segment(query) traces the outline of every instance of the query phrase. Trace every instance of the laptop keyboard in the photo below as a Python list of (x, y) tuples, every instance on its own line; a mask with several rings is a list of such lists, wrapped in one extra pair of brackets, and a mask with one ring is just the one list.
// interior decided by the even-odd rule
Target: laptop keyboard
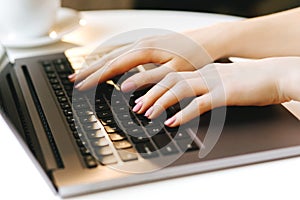
[[(131, 111), (134, 104), (134, 100), (143, 95), (148, 90), (142, 90), (129, 94), (120, 92), (116, 83), (122, 77), (118, 76), (105, 83), (99, 84), (94, 94), (84, 93), (75, 92), (73, 97), (73, 88), (74, 84), (69, 81), (68, 76), (74, 71), (66, 58), (54, 60), (42, 62), (43, 68), (63, 113), (72, 133), (75, 142), (81, 154), (86, 167), (93, 168), (99, 165), (107, 165), (141, 160), (146, 159), (154, 159), (159, 157), (172, 155), (188, 151), (199, 150), (198, 146), (187, 132), (180, 131), (176, 128), (171, 128), (164, 126), (162, 120), (150, 120)], [(171, 115), (175, 113), (177, 109), (172, 108), (168, 109), (167, 115)]]

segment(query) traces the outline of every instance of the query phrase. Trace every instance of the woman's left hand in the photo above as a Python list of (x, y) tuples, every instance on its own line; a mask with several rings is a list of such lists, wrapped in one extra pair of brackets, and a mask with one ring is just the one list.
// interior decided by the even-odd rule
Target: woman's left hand
[(158, 117), (164, 110), (187, 97), (195, 97), (191, 103), (166, 121), (165, 125), (172, 127), (185, 123), (198, 116), (214, 108), (227, 105), (230, 106), (246, 106), (251, 105), (260, 106), (272, 104), (277, 104), (293, 100), (300, 100), (300, 57), (284, 57), (280, 58), (271, 58), (254, 61), (237, 63), (223, 64), (210, 64), (199, 70), (192, 72), (178, 72), (170, 73), (163, 79), (149, 90), (146, 94), (137, 100), (133, 111), (140, 114), (145, 112), (145, 116), (151, 119)]

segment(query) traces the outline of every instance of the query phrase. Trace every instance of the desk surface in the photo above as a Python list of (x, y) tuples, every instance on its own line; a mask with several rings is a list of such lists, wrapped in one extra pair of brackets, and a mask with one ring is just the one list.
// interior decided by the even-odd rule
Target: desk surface
[[(264, 163), (201, 174), (124, 188), (82, 196), (73, 199), (135, 199), (172, 198), (179, 199), (190, 197), (200, 199), (293, 199), (299, 199), (298, 179), (300, 181), (300, 158), (292, 158), (283, 160)], [(15, 58), (60, 51), (77, 46), (99, 44), (111, 36), (122, 32), (139, 28), (161, 28), (179, 31), (203, 26), (222, 21), (238, 20), (238, 18), (228, 16), (196, 13), (161, 11), (131, 11), (99, 11), (85, 12), (81, 13), (83, 17), (87, 22), (86, 26), (80, 28), (64, 37), (62, 42), (44, 47), (25, 49), (9, 49), (10, 55)], [(0, 124), (2, 136), (0, 142), (0, 156), (2, 159), (0, 170), (0, 175), (1, 199), (60, 199), (50, 189), (16, 139), (10, 132), (2, 118), (0, 118)]]

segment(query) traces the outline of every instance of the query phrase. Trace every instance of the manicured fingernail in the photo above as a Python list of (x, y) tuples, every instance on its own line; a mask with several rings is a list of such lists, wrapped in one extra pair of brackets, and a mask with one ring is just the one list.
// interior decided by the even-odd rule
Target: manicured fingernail
[(139, 98), (135, 100), (135, 102), (136, 104), (140, 102), (140, 101), (144, 98), (140, 97)]
[(146, 112), (144, 116), (148, 118), (153, 112), (154, 111), (154, 107), (150, 107)]
[(84, 81), (82, 81), (77, 84), (75, 86), (76, 89), (80, 88), (83, 84)]
[(121, 85), (121, 89), (124, 93), (125, 92), (131, 91), (136, 89), (136, 87), (135, 83), (130, 81), (131, 82), (126, 82)]
[(140, 102), (134, 106), (132, 110), (134, 112), (136, 112), (140, 110), (143, 104), (144, 103)]
[(69, 74), (68, 78), (71, 79), (75, 78), (76, 74), (74, 73), (70, 75)]
[(176, 117), (174, 116), (170, 118), (163, 123), (167, 126), (173, 125), (172, 124), (176, 121)]

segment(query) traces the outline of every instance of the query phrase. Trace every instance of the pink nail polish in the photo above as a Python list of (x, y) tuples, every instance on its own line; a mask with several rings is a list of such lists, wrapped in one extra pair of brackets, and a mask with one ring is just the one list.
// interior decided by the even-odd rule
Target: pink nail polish
[(143, 104), (144, 103), (140, 102), (134, 106), (132, 110), (134, 112), (136, 112), (140, 110)]
[(170, 118), (163, 123), (167, 126), (173, 125), (172, 124), (176, 121), (176, 117), (174, 116)]
[(69, 74), (68, 78), (71, 79), (75, 78), (76, 74), (74, 73), (70, 75)]
[(153, 113), (154, 109), (153, 107), (150, 107), (146, 112), (144, 116), (148, 118), (149, 116)]
[(136, 104), (140, 102), (140, 101), (144, 98), (140, 97), (139, 98), (135, 100), (135, 102)]

